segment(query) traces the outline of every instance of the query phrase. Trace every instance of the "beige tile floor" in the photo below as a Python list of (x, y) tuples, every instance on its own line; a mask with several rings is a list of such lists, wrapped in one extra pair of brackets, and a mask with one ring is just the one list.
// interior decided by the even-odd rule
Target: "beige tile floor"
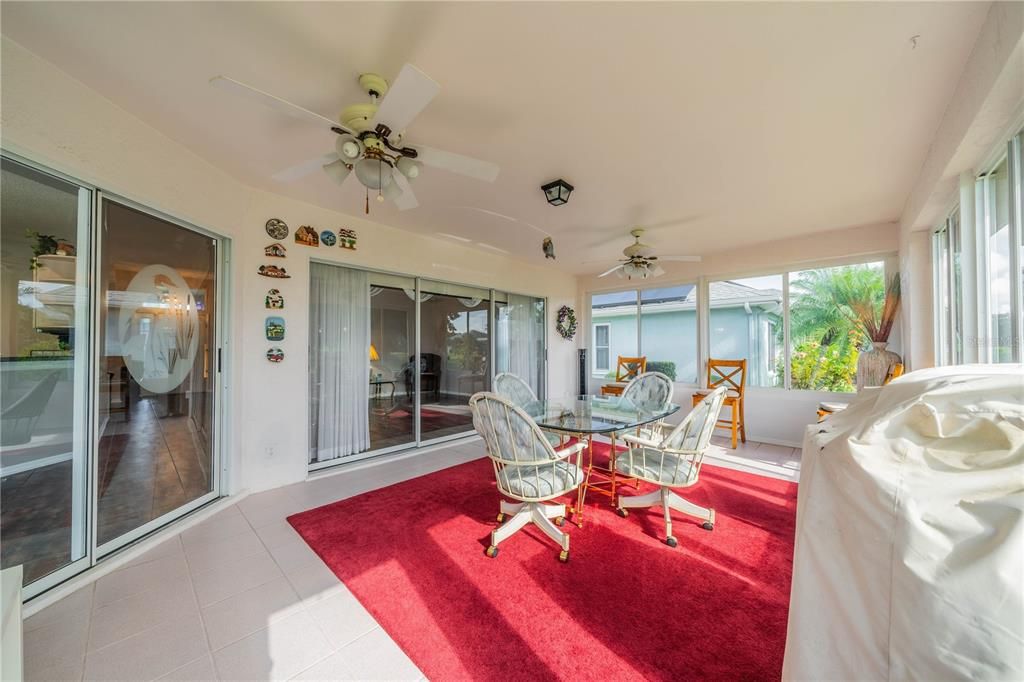
[[(397, 462), (386, 462), (252, 495), (168, 540), (128, 564), (40, 611), (24, 622), (25, 675), (27, 680), (167, 680), (364, 679), (419, 680), (423, 674), (288, 524), (285, 516), (482, 456), (481, 442), (475, 439)], [(706, 462), (791, 480), (798, 476), (800, 453), (797, 449), (750, 442), (732, 451), (725, 440), (717, 438)]]

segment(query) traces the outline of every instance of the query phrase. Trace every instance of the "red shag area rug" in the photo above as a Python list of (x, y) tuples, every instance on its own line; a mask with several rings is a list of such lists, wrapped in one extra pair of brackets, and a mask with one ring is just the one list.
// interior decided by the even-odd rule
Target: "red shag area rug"
[(793, 483), (705, 465), (698, 485), (680, 493), (695, 503), (716, 508), (716, 529), (706, 532), (695, 519), (673, 513), (673, 530), (679, 544), (674, 550), (665, 544), (661, 509), (631, 510), (628, 518), (617, 517), (606, 496), (590, 492), (583, 529), (567, 523), (571, 539), (570, 561), (564, 565), (557, 560), (558, 547), (531, 525), (502, 544), (495, 560), (484, 555), (499, 507), (491, 462), (485, 458), (288, 517), (288, 521), (431, 680), (585, 679), (778, 680), (782, 669), (791, 575), (797, 486)]

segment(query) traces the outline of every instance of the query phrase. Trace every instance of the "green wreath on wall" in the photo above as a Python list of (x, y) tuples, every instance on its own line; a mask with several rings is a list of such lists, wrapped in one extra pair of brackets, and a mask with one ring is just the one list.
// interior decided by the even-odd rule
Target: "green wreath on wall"
[(556, 329), (561, 336), (567, 340), (572, 340), (575, 335), (577, 328), (577, 320), (574, 310), (567, 305), (563, 305), (558, 311)]

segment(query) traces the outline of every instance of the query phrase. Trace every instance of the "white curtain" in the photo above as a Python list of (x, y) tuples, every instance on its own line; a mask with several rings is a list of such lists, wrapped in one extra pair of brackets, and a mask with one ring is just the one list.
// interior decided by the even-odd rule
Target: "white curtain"
[(536, 298), (512, 294), (508, 295), (509, 318), (509, 371), (527, 382), (538, 396), (543, 396), (543, 357), (544, 327), (542, 305)]
[(370, 447), (368, 406), (369, 400), (370, 290), (367, 272), (336, 266), (311, 263), (310, 371), (311, 375), (311, 462), (330, 460), (365, 451)]

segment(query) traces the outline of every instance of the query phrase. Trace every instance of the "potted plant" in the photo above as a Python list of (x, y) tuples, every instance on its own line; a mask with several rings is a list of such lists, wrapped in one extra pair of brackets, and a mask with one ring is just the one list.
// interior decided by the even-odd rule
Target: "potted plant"
[(871, 343), (872, 348), (866, 352), (860, 353), (857, 362), (857, 388), (882, 385), (891, 368), (896, 364), (902, 363), (902, 359), (897, 353), (887, 350), (888, 340), (899, 310), (901, 294), (899, 272), (888, 281), (883, 299), (880, 303), (875, 297), (867, 297), (849, 302), (849, 306), (856, 316)]

